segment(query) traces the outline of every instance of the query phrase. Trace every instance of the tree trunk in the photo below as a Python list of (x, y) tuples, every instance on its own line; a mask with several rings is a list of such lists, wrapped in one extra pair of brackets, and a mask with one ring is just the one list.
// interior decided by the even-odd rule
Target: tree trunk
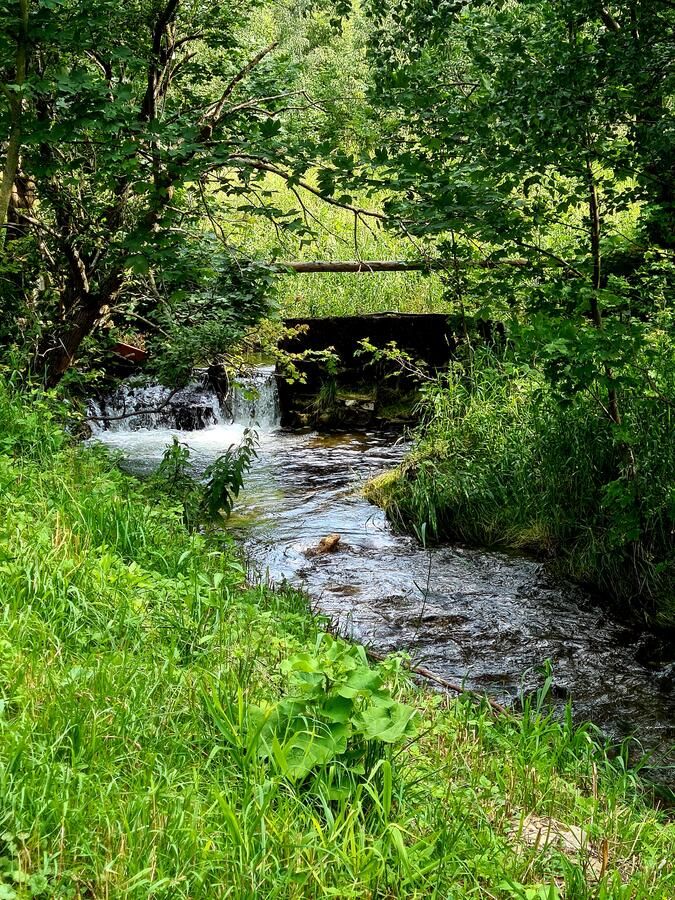
[(55, 387), (74, 361), (82, 343), (93, 331), (104, 307), (112, 304), (123, 282), (123, 272), (121, 268), (107, 277), (95, 294), (79, 293), (62, 322), (54, 327), (46, 334), (37, 351), (32, 368), (33, 373), (39, 377), (47, 388)]
[[(23, 99), (20, 92), (11, 91), (5, 87), (10, 109), (10, 123), (7, 150), (0, 183), (0, 251), (4, 247), (5, 241), (9, 207), (15, 181), (19, 168), (21, 142), (22, 137)], [(20, 90), (26, 81), (28, 51), (27, 43), (29, 0), (18, 0), (19, 12), (19, 27), (17, 37), (15, 84)]]
[(41, 378), (46, 388), (55, 387), (74, 360), (82, 342), (93, 330), (100, 313), (100, 305), (88, 298), (86, 302), (78, 302), (74, 307), (64, 323), (48, 333), (39, 347), (33, 367), (34, 373)]

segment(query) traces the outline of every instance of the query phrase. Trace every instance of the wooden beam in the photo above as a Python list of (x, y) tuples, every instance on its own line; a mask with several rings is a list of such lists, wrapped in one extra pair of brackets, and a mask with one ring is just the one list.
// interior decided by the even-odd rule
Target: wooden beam
[[(445, 263), (437, 260), (427, 261), (377, 260), (366, 260), (362, 261), (281, 261), (276, 264), (280, 271), (289, 270), (299, 273), (369, 273), (437, 270), (445, 269), (449, 271), (454, 267), (454, 263)], [(524, 268), (532, 265), (532, 261), (522, 258), (508, 258), (496, 260), (475, 260), (461, 261), (457, 264), (462, 268), (492, 269), (507, 266)]]

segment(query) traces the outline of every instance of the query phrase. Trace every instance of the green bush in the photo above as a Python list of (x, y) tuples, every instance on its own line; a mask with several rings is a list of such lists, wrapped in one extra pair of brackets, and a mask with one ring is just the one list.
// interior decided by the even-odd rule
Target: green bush
[(675, 621), (675, 549), (671, 540), (675, 521), (675, 424), (669, 404), (634, 389), (622, 393), (623, 428), (615, 428), (590, 392), (580, 393), (561, 401), (539, 371), (482, 352), (473, 356), (471, 366), (454, 365), (439, 381), (427, 385), (422, 402), (423, 419), (412, 454), (402, 467), (400, 478), (389, 484), (384, 501), (392, 517), (419, 528), (424, 522), (431, 537), (454, 538), (478, 544), (519, 548), (554, 556), (562, 570), (580, 580), (594, 583), (643, 615), (657, 613), (665, 621)]

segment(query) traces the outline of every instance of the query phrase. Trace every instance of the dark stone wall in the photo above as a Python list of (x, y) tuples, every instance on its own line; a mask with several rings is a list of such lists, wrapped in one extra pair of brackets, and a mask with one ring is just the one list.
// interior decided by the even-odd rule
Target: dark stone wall
[(307, 331), (286, 343), (283, 348), (291, 351), (304, 350), (322, 350), (332, 346), (346, 368), (363, 364), (362, 358), (353, 356), (361, 340), (368, 339), (374, 344), (383, 347), (393, 340), (402, 349), (414, 356), (424, 359), (429, 365), (437, 367), (446, 364), (457, 346), (460, 322), (441, 314), (390, 314), (300, 319), (288, 319), (283, 323), (290, 327), (305, 326)]
[[(383, 348), (393, 341), (399, 348), (432, 370), (444, 368), (455, 354), (465, 332), (465, 324), (460, 317), (440, 314), (411, 314), (385, 313), (358, 316), (286, 319), (284, 324), (292, 328), (303, 326), (302, 333), (281, 343), (281, 348), (291, 353), (318, 352), (330, 349), (340, 358), (336, 373), (319, 361), (307, 360), (296, 364), (304, 377), (304, 383), (288, 383), (280, 376), (279, 386), (283, 425), (309, 424), (318, 427), (362, 427), (397, 418), (406, 421), (411, 419), (405, 403), (412, 409), (418, 384), (412, 376), (399, 373), (396, 365), (387, 361), (368, 364), (370, 357), (358, 354), (360, 341), (366, 339), (375, 346)], [(466, 324), (467, 331), (481, 341), (490, 340), (494, 329), (490, 323), (475, 321)], [(337, 395), (332, 409), (325, 408), (325, 389), (328, 383)], [(391, 417), (391, 409), (398, 409), (400, 415)]]

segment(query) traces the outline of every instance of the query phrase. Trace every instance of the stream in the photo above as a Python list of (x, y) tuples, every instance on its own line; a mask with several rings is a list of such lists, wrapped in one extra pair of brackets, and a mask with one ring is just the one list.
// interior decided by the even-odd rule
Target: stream
[[(508, 704), (543, 684), (542, 667), (550, 660), (553, 672), (552, 698), (560, 707), (571, 698), (577, 721), (592, 721), (614, 739), (632, 735), (652, 756), (650, 767), (661, 781), (675, 782), (675, 649), (658, 636), (615, 619), (590, 592), (552, 576), (538, 560), (455, 545), (422, 548), (413, 538), (393, 532), (381, 510), (364, 500), (358, 489), (369, 479), (398, 463), (407, 449), (396, 433), (324, 434), (279, 430), (275, 381), (270, 369), (260, 369), (248, 380), (256, 395), (237, 390), (231, 409), (223, 409), (214, 391), (194, 385), (175, 395), (160, 412), (114, 420), (97, 427), (92, 438), (124, 453), (124, 467), (142, 476), (155, 469), (173, 435), (190, 447), (192, 463), (198, 473), (241, 437), (246, 426), (256, 423), (260, 441), (258, 455), (228, 526), (241, 538), (253, 572), (276, 582), (284, 580), (307, 591), (318, 610), (329, 616), (342, 632), (383, 651), (406, 649), (414, 660), (443, 677)], [(163, 404), (170, 392), (158, 386), (133, 388), (123, 385), (105, 399), (92, 404), (94, 414), (113, 417)], [(312, 555), (320, 540), (333, 532), (342, 536), (338, 552)]]

